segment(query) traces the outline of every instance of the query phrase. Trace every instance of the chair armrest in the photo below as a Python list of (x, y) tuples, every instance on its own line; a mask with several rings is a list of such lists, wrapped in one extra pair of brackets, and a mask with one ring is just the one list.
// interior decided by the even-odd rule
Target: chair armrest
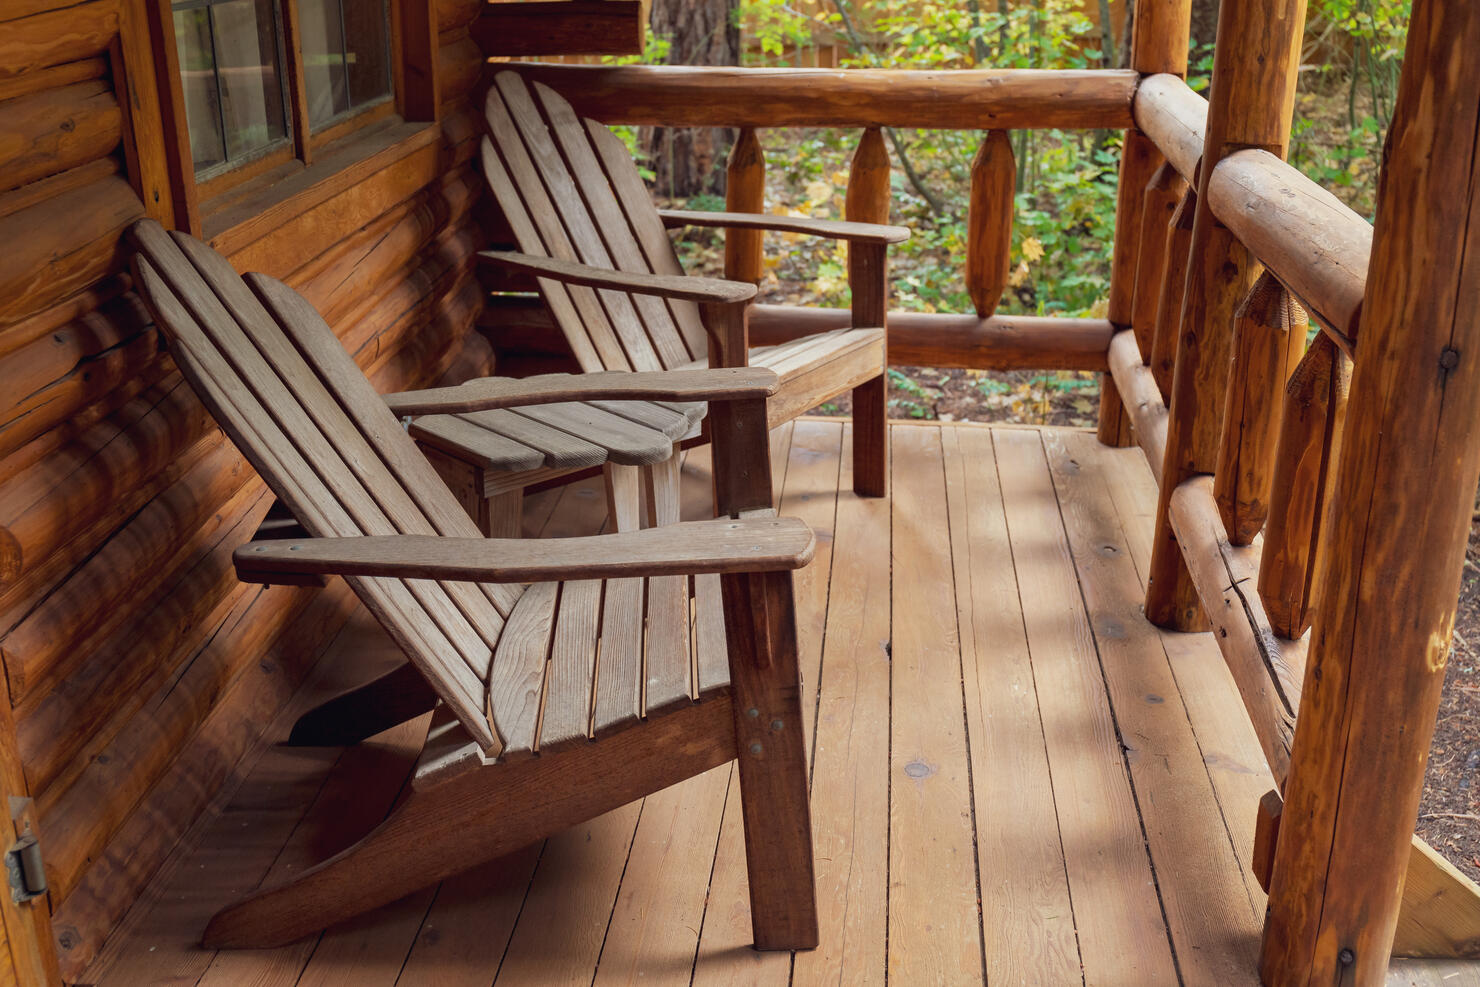
[(838, 221), (764, 214), (670, 210), (659, 210), (659, 215), (666, 227), (694, 226), (754, 229), (812, 235), (826, 238), (886, 244), (899, 243), (909, 239), (911, 232), (903, 227), (869, 223)]
[(605, 371), (582, 374), (550, 374), (518, 379), (493, 377), (474, 379), (460, 385), (394, 393), (382, 396), (386, 404), (398, 417), (434, 414), (458, 414), (502, 408), (577, 401), (612, 400), (638, 400), (686, 403), (764, 400), (776, 391), (780, 380), (772, 370), (748, 367), (644, 372)]
[(478, 254), (480, 265), (511, 269), (566, 283), (710, 304), (731, 304), (749, 302), (757, 292), (756, 286), (748, 283), (701, 277), (646, 274), (591, 266), (580, 263), (509, 251), (482, 251)]
[(631, 532), (581, 537), (541, 539), (489, 539), (404, 535), (248, 542), (233, 553), (237, 574), (245, 582), (271, 582), (274, 575), (299, 576), (307, 574), (428, 579), (496, 583), (793, 570), (809, 563), (816, 545), (812, 530), (799, 519), (749, 516), (672, 524)]

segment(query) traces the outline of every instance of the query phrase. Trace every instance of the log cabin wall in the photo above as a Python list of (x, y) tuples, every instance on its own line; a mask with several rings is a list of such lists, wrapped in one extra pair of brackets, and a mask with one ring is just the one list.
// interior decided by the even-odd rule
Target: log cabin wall
[(281, 276), (313, 301), (382, 392), (486, 373), (492, 353), (473, 328), (482, 303), (471, 260), (481, 241), (474, 212), (483, 184), (471, 165), (480, 129), (472, 98), (485, 63), (467, 28), (481, 8), (477, 0), (401, 0), (395, 11), (398, 45), (422, 44), (422, 57), (398, 64), (397, 105), (401, 111), (315, 152), (316, 165), (232, 191), (226, 203), (194, 203), (171, 158), (169, 85), (155, 73), (172, 67), (157, 29), (171, 17), (167, 0), (36, 0), (7, 0), (0, 11), (0, 397), (0, 687), (0, 774), (19, 835), (29, 825), (40, 839), (50, 891), (32, 903), (0, 905), (20, 983), (73, 979), (287, 698), (353, 606), (345, 588), (265, 588), (237, 583), (229, 556), (261, 521), (273, 498), (181, 380), (127, 277), (123, 230), (143, 215), (202, 233), (239, 268)]

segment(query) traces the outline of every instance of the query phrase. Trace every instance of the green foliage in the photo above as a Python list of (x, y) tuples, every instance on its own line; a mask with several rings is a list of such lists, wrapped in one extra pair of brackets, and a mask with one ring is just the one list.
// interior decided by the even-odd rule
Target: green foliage
[[(661, 64), (666, 63), (671, 47), (671, 39), (649, 32), (644, 32), (644, 49), (641, 54), (620, 56), (602, 56), (600, 63), (606, 65)], [(638, 166), (639, 173), (644, 180), (651, 183), (655, 178), (655, 172), (648, 166), (645, 148), (639, 138), (639, 127), (616, 124), (609, 129), (622, 141)]]
[(1376, 177), (1396, 95), (1411, 9), (1411, 0), (1311, 0), (1302, 82), (1293, 135), (1290, 161), (1316, 181), (1332, 189), (1356, 210), (1371, 217), (1375, 206)]

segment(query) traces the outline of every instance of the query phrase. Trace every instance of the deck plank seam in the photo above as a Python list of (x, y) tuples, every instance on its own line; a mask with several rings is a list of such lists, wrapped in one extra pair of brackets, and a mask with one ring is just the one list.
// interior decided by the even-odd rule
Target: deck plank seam
[[(973, 866), (977, 898), (977, 917), (981, 983), (986, 984), (988, 979), (987, 943), (988, 933), (985, 924), (984, 896), (977, 810), (976, 788), (970, 719), (967, 708), (965, 655), (967, 644), (961, 616), (961, 573), (956, 555), (955, 540), (952, 536), (958, 519), (952, 517), (949, 492), (951, 476), (947, 464), (946, 429), (936, 428), (941, 451), (940, 464), (941, 480), (946, 493), (945, 502), (947, 533), (946, 543), (949, 547), (953, 597), (958, 645), (957, 652), (957, 665), (962, 725), (966, 755), (967, 799), (971, 822)], [(973, 600), (970, 567), (965, 565), (967, 600)], [(969, 611), (974, 651), (975, 612), (972, 607)], [(964, 533), (968, 559), (970, 530), (968, 525)], [(959, 457), (959, 446), (953, 433), (951, 439)]]
[[(1085, 983), (1086, 975), (1084, 968), (1078, 911), (1075, 902), (1074, 883), (1069, 872), (1069, 854), (1064, 842), (1062, 817), (1059, 811), (1057, 785), (1054, 779), (1053, 759), (1047, 756), (1049, 745), (1039, 700), (1039, 685), (1037, 675), (1037, 665), (1033, 657), (1032, 639), (1026, 619), (1026, 607), (1022, 595), (1022, 580), (1019, 574), (1016, 546), (1011, 537), (1011, 525), (1006, 510), (1004, 494), (1001, 499), (1004, 527), (1008, 531), (1007, 547), (1013, 566), (1013, 581), (1017, 591), (1017, 604), (1018, 618), (1023, 628), (1023, 637), (1033, 678), (1034, 701), (1038, 711), (1039, 735), (1044, 748), (1049, 784), (1048, 795), (1054, 809), (1056, 835), (1058, 839), (1060, 863), (1064, 874), (1064, 885), (1068, 892), (1071, 918), (1075, 933), (1075, 947), (1080, 960), (1081, 984)], [(1001, 475), (996, 446), (996, 428), (989, 430), (992, 437), (993, 459), (992, 467), (1000, 483)], [(1055, 499), (1057, 503), (1057, 491), (1055, 487)]]
[[(1134, 808), (1145, 854), (1162, 919), (1162, 925), (1169, 947), (1175, 973), (1179, 984), (1187, 983), (1172, 930), (1162, 885), (1141, 805), (1141, 797), (1127, 755), (1128, 750), (1100, 647), (1099, 633), (1092, 618), (1086, 620), (1093, 644), (1106, 704), (1120, 753), (1120, 760)], [(1068, 524), (1063, 515), (1064, 507), (1058, 484), (1049, 465), (1050, 456), (1040, 430), (1038, 439), (1053, 490), (1055, 505), (1065, 544), (1068, 548), (1081, 603), (1087, 618), (1092, 614), (1089, 600), (1085, 592), (1079, 564), (1074, 558)]]

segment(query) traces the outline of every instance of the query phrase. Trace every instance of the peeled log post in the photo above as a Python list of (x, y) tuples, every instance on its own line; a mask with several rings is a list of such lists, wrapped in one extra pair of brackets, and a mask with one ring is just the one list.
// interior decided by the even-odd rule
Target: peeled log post
[(1284, 637), (1299, 638), (1309, 628), (1321, 523), (1329, 497), (1333, 461), (1338, 445), (1350, 379), (1350, 363), (1328, 336), (1319, 335), (1288, 381), (1274, 469), (1273, 492), (1259, 577), (1259, 591), (1274, 630)]
[(1167, 515), (1172, 490), (1191, 476), (1215, 471), (1229, 374), (1234, 314), (1260, 273), (1258, 260), (1211, 212), (1207, 199), (1208, 178), (1221, 159), (1241, 148), (1260, 147), (1282, 158), (1289, 143), (1306, 8), (1306, 0), (1249, 0), (1221, 5), (1204, 151), (1198, 174), (1199, 194), (1194, 223), (1171, 398), (1166, 458), (1156, 517), (1145, 610), (1148, 620), (1169, 629), (1190, 630), (1204, 627), (1206, 619)]
[(1379, 189), (1371, 269), (1366, 288), (1350, 402), (1316, 569), (1316, 611), (1260, 959), (1260, 972), (1267, 984), (1383, 983), (1394, 938), (1422, 785), (1445, 675), (1480, 463), (1475, 425), (1480, 413), (1480, 239), (1480, 61), (1480, 4), (1416, 0)]
[[(730, 151), (727, 166), (726, 209), (731, 212), (764, 213), (764, 154), (754, 128), (743, 128)], [(763, 230), (728, 229), (725, 234), (725, 257), (724, 272), (727, 279), (758, 284), (763, 274)]]
[(1158, 302), (1153, 341), (1149, 353), (1144, 353), (1164, 402), (1169, 404), (1179, 336), (1181, 330), (1182, 306), (1187, 280), (1187, 263), (1192, 236), (1197, 196), (1195, 191), (1189, 187), (1184, 194), (1173, 215), (1165, 236), (1165, 259), (1162, 284)]
[[(1263, 526), (1269, 510), (1274, 453), (1280, 434), (1280, 412), (1285, 385), (1304, 355), (1309, 318), (1274, 276), (1266, 271), (1240, 307), (1235, 318), (1232, 368), (1213, 492), (1230, 541), (1236, 545), (1248, 545)], [(1281, 630), (1288, 637), (1299, 637)]]
[(1168, 229), (1187, 190), (1187, 183), (1169, 162), (1163, 162), (1148, 183), (1143, 201), (1141, 223), (1138, 239), (1137, 277), (1131, 305), (1131, 323), (1143, 362), (1149, 366), (1153, 354), (1161, 289), (1165, 279), (1168, 260)]
[(1016, 167), (1010, 137), (1007, 131), (995, 130), (988, 133), (972, 161), (969, 205), (966, 283), (975, 310), (980, 319), (993, 316), (1007, 284), (1010, 268), (1010, 251), (1014, 212)]
[[(863, 496), (884, 496), (888, 489), (888, 458), (880, 451), (887, 447), (887, 376), (883, 373), (852, 390), (854, 491)], [(891, 198), (889, 157), (879, 128), (867, 128), (851, 163), (845, 206), (849, 220), (876, 223), (888, 222)], [(852, 295), (851, 306), (853, 327), (886, 327), (887, 306), (887, 247), (883, 244), (856, 242), (849, 244), (849, 278)]]

